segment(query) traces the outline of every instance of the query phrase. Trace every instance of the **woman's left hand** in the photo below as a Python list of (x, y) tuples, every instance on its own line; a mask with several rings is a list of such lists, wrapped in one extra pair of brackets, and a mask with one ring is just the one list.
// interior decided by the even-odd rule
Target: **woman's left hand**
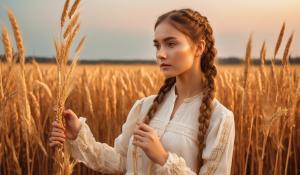
[(137, 124), (134, 130), (133, 135), (133, 145), (140, 147), (151, 160), (156, 163), (162, 165), (167, 161), (168, 155), (160, 141), (154, 129), (147, 125), (141, 122), (137, 122)]

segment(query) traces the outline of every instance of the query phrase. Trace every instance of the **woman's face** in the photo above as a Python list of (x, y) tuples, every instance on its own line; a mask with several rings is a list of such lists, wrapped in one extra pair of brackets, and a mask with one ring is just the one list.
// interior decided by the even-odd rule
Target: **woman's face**
[[(160, 70), (164, 73), (165, 77), (173, 77), (181, 74), (190, 69), (193, 65), (195, 58), (195, 50), (193, 46), (192, 41), (184, 34), (175, 28), (167, 22), (161, 22), (156, 28), (154, 34), (154, 39), (153, 41), (156, 48), (156, 58), (157, 64), (160, 66)], [(166, 64), (166, 66), (163, 65)]]

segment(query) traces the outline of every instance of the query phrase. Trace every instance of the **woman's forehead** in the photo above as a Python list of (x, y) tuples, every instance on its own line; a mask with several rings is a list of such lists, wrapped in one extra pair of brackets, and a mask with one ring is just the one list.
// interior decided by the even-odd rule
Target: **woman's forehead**
[(185, 38), (185, 35), (170, 24), (167, 22), (163, 22), (157, 26), (154, 32), (154, 41), (158, 42), (159, 41), (163, 41), (173, 39), (181, 39)]

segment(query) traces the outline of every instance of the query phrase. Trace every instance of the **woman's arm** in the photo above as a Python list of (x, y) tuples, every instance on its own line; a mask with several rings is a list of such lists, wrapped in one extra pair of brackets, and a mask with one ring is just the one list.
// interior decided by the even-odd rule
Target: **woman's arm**
[(127, 152), (128, 147), (129, 139), (132, 134), (134, 126), (139, 116), (141, 105), (142, 99), (136, 101), (129, 113), (127, 117), (126, 121), (122, 126), (122, 133), (115, 139), (114, 144), (114, 148), (105, 143), (96, 142), (96, 141), (90, 129), (86, 123), (86, 118), (80, 117), (81, 128), (77, 137), (75, 140), (67, 140), (67, 145), (69, 149), (71, 156), (79, 162), (83, 163), (88, 167), (94, 170), (104, 173), (122, 173), (126, 172)]
[[(235, 131), (234, 116), (232, 112), (230, 110), (230, 112), (227, 116), (223, 118), (219, 127), (216, 135), (211, 131), (212, 136), (210, 140), (211, 140), (202, 156), (204, 160), (204, 165), (201, 167), (199, 175), (209, 174), (218, 175), (230, 175), (231, 169), (233, 151), (234, 145)], [(217, 139), (217, 143), (215, 144), (213, 139)], [(209, 146), (212, 145), (211, 147)]]
[[(202, 158), (204, 159), (204, 163), (200, 170), (199, 175), (230, 175), (233, 151), (235, 133), (235, 129), (233, 113), (231, 111), (230, 114), (225, 117), (217, 124), (219, 126), (214, 126), (210, 132), (207, 137), (206, 145), (203, 151)], [(185, 160), (181, 157), (174, 153), (169, 152), (168, 158), (166, 162), (163, 166), (158, 166), (156, 173), (163, 175), (196, 175), (196, 172), (193, 172), (186, 164)]]

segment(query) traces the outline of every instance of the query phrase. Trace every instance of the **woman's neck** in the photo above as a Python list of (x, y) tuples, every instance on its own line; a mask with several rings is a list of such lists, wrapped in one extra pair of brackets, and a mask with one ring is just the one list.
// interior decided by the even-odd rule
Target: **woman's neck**
[(176, 78), (175, 91), (177, 95), (180, 99), (183, 99), (188, 98), (203, 92), (205, 86), (204, 83), (204, 78), (203, 74), (199, 71), (195, 70), (196, 71), (189, 70), (182, 74), (177, 76)]

